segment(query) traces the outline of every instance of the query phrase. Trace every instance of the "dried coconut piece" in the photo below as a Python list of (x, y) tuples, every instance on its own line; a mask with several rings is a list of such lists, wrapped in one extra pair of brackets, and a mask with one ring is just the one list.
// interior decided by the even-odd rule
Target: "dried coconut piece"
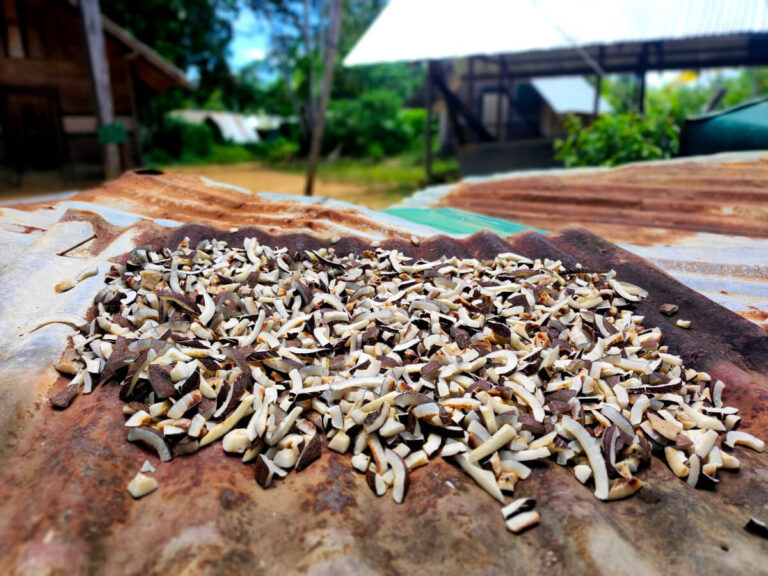
[(505, 521), (516, 515), (533, 509), (537, 502), (531, 498), (520, 498), (515, 500), (501, 509), (501, 514)]
[(609, 484), (607, 471), (605, 461), (601, 453), (600, 446), (596, 439), (589, 434), (583, 426), (571, 418), (566, 415), (561, 422), (563, 430), (575, 438), (586, 454), (590, 465), (595, 482), (595, 496), (599, 499), (604, 500), (608, 498), (609, 494)]
[(460, 454), (454, 457), (454, 458), (461, 468), (465, 472), (482, 488), (502, 504), (504, 504), (504, 497), (492, 472), (484, 469), (470, 462), (464, 454)]
[(158, 487), (158, 483), (156, 479), (139, 472), (135, 476), (129, 483), (127, 486), (128, 491), (134, 499), (139, 499), (155, 491)]
[[(378, 495), (395, 485), (395, 467), (387, 459), (388, 450), (404, 461), (406, 471), (425, 463), (440, 450), (445, 456), (458, 454), (460, 465), (495, 497), (531, 472), (522, 462), (546, 457), (571, 467), (582, 482), (594, 475), (588, 440), (584, 446), (562, 423), (570, 417), (593, 439), (603, 466), (622, 473), (608, 488), (608, 499), (630, 495), (643, 484), (631, 475), (650, 457), (650, 445), (636, 427), (671, 448), (703, 453), (704, 482), (716, 482), (710, 475), (736, 458), (708, 456), (712, 437), (737, 425), (738, 416), (722, 407), (722, 384), (694, 392), (692, 383), (709, 381), (708, 375), (685, 370), (682, 360), (661, 347), (661, 332), (642, 328), (643, 317), (619, 308), (646, 295), (643, 290), (607, 275), (567, 273), (559, 263), (500, 254), (490, 266), (472, 259), (444, 258), (432, 262), (414, 261), (395, 251), (379, 250), (341, 257), (328, 248), (298, 256), (246, 238), (242, 249), (214, 240), (203, 240), (194, 251), (184, 244), (175, 252), (134, 251), (129, 267), (118, 269), (110, 287), (97, 296), (97, 320), (89, 328), (93, 346), (76, 340), (74, 361), (85, 363), (88, 378), (100, 371), (100, 351), (108, 355), (118, 332), (151, 357), (133, 371), (130, 392), (146, 395), (146, 364), (153, 389), (159, 370), (168, 370), (169, 385), (164, 396), (130, 398), (144, 403), (162, 431), (188, 435), (173, 448), (176, 454), (224, 438), (226, 445), (243, 433), (231, 419), (239, 410), (253, 414), (245, 433), (244, 461), (256, 461), (257, 477), (262, 484), (308, 464), (320, 454), (323, 419), (334, 424), (329, 436), (332, 448), (353, 453), (355, 468), (363, 470)], [(181, 401), (194, 391), (202, 396), (198, 405)], [(246, 389), (253, 392), (247, 407), (237, 402)], [(191, 384), (187, 376), (196, 365), (200, 378)], [(601, 437), (606, 426), (615, 430), (607, 443)], [(524, 329), (533, 324), (543, 328), (533, 335)], [(487, 461), (490, 471), (468, 461)], [(151, 288), (142, 282), (146, 275), (156, 282)], [(303, 450), (292, 438), (303, 434)], [(117, 292), (120, 304), (107, 304)], [(568, 311), (552, 306), (567, 301)]]
[(162, 462), (169, 461), (172, 459), (171, 453), (163, 437), (162, 433), (155, 429), (151, 428), (131, 428), (128, 433), (127, 438), (129, 442), (141, 442), (151, 447), (157, 452), (158, 456)]
[(666, 316), (673, 316), (678, 311), (678, 307), (676, 304), (666, 303), (659, 307), (659, 311)]
[(54, 286), (55, 292), (59, 293), (64, 292), (70, 290), (76, 286), (76, 281), (69, 279), (65, 279)]
[(516, 534), (518, 534), (536, 525), (540, 522), (540, 516), (538, 512), (534, 510), (522, 513), (516, 515), (505, 521), (507, 529)]
[(726, 434), (726, 438), (724, 444), (732, 449), (737, 445), (744, 445), (758, 452), (765, 452), (765, 442), (751, 434), (743, 431), (730, 431)]
[(766, 539), (768, 539), (768, 525), (753, 517), (750, 517), (747, 523), (744, 528), (746, 531)]

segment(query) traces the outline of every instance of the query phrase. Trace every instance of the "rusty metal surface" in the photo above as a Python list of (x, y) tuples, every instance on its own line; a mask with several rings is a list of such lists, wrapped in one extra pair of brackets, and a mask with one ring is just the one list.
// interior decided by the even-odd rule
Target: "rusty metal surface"
[(646, 238), (652, 243), (662, 243), (696, 231), (768, 238), (768, 155), (764, 152), (747, 155), (726, 155), (700, 159), (640, 163), (612, 169), (560, 170), (534, 174), (518, 173), (483, 179), (468, 179), (443, 195), (436, 203), (513, 220), (549, 230), (580, 225), (614, 241), (638, 244)]
[(254, 193), (237, 187), (215, 183), (201, 177), (153, 170), (140, 171), (127, 173), (97, 189), (46, 201), (12, 205), (10, 209), (38, 213), (63, 207), (85, 210), (98, 208), (109, 210), (118, 217), (144, 217), (170, 226), (188, 222), (197, 222), (223, 228), (246, 226), (257, 226), (274, 233), (301, 231), (328, 237), (334, 236), (355, 235), (376, 239), (394, 237), (410, 238), (412, 234), (423, 235), (433, 234), (434, 230), (346, 203), (317, 198), (308, 198)]
[(740, 236), (728, 236), (700, 233), (680, 240), (674, 244), (646, 246), (620, 245), (664, 270), (680, 282), (768, 330), (768, 239), (747, 238)]
[[(640, 163), (616, 169), (582, 169), (511, 173), (482, 178), (469, 178), (458, 184), (428, 188), (403, 201), (401, 206), (425, 208), (443, 206), (462, 208), (548, 230), (560, 230), (572, 225), (579, 225), (645, 258), (683, 283), (753, 322), (768, 328), (768, 166), (767, 152), (741, 152), (672, 160)], [(599, 209), (600, 205), (611, 206), (611, 211)], [(703, 230), (718, 229), (717, 234)]]
[[(695, 491), (674, 476), (658, 459), (640, 476), (647, 484), (636, 498), (614, 503), (601, 503), (563, 468), (545, 464), (519, 485), (515, 495), (537, 498), (543, 519), (539, 527), (515, 538), (505, 530), (497, 504), (458, 470), (440, 461), (415, 471), (409, 496), (403, 506), (374, 496), (348, 464), (348, 457), (327, 453), (310, 468), (265, 491), (255, 484), (252, 469), (214, 447), (158, 467), (159, 491), (148, 498), (133, 502), (124, 487), (146, 458), (157, 459), (126, 440), (116, 386), (108, 386), (78, 399), (68, 411), (54, 414), (42, 400), (64, 384), (48, 367), (48, 355), (63, 347), (66, 330), (52, 326), (22, 337), (4, 322), (0, 360), (4, 392), (2, 409), (15, 417), (0, 424), (10, 447), (0, 455), (0, 557), (4, 573), (215, 574), (669, 574), (765, 573), (768, 543), (741, 529), (748, 516), (768, 516), (768, 455), (736, 449), (743, 469), (736, 474), (724, 473), (715, 492)], [(686, 287), (639, 258), (580, 229), (548, 235), (524, 233), (505, 240), (486, 233), (459, 240), (438, 236), (415, 246), (398, 238), (384, 242), (414, 256), (435, 257), (445, 255), (488, 257), (509, 249), (531, 256), (559, 258), (569, 267), (578, 262), (593, 270), (617, 269), (620, 277), (648, 288), (650, 298), (636, 307), (650, 325), (662, 326), (668, 346), (695, 367), (727, 382), (726, 401), (742, 410), (744, 430), (768, 437), (768, 333)], [(35, 313), (34, 305), (80, 312), (97, 290), (99, 276), (66, 294), (66, 303), (52, 297), (50, 288), (62, 265), (54, 253), (73, 238), (72, 228), (56, 226), (37, 240), (0, 274), (0, 289), (11, 296), (0, 312), (15, 319)], [(76, 227), (88, 222), (100, 238), (73, 255), (89, 262), (106, 262), (128, 244), (153, 243), (173, 245), (182, 237), (216, 236), (234, 242), (253, 234), (262, 242), (297, 249), (328, 244), (328, 239), (302, 234), (272, 235), (260, 228), (230, 233), (199, 226), (166, 229), (141, 223), (122, 230), (104, 223), (96, 216), (70, 213)], [(658, 304), (672, 300), (680, 306), (679, 316), (693, 320), (692, 330), (683, 331), (657, 312)], [(349, 236), (335, 246), (343, 252), (365, 248), (366, 240)], [(21, 292), (27, 285), (38, 287), (26, 295)], [(83, 263), (67, 264), (69, 273)], [(27, 305), (24, 315), (12, 307)]]

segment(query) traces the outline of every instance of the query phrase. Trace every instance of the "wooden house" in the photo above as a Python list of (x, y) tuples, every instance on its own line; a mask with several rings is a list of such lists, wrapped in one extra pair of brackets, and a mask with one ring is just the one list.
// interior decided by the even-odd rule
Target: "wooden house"
[[(65, 179), (99, 178), (102, 174), (102, 151), (100, 145), (93, 83), (79, 10), (75, 4), (66, 0), (0, 0), (0, 173), (0, 187), (19, 181), (19, 176), (29, 170), (58, 170)], [(119, 144), (120, 166), (123, 170), (140, 164), (141, 152), (138, 110), (153, 94), (173, 88), (192, 88), (183, 73), (129, 33), (106, 18), (102, 22), (115, 120), (124, 126), (127, 135)]]

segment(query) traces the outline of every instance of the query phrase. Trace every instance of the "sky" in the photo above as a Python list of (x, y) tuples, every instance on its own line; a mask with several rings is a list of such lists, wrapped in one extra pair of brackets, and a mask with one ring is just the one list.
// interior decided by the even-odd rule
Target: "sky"
[[(238, 71), (252, 62), (264, 59), (268, 50), (268, 35), (266, 23), (259, 20), (253, 11), (241, 4), (241, 9), (238, 17), (233, 24), (234, 30), (234, 38), (230, 46), (230, 55), (228, 61), (234, 71)], [(646, 79), (648, 85), (652, 87), (659, 87), (676, 80), (679, 75), (680, 71), (668, 71), (658, 73), (652, 72), (647, 74)], [(707, 70), (699, 76), (699, 82), (708, 83), (709, 75)], [(709, 73), (723, 72), (722, 70)]]
[(258, 20), (251, 10), (243, 7), (238, 17), (234, 23), (234, 38), (230, 46), (229, 64), (236, 72), (256, 60), (263, 60), (266, 54), (268, 45), (268, 37), (266, 25)]

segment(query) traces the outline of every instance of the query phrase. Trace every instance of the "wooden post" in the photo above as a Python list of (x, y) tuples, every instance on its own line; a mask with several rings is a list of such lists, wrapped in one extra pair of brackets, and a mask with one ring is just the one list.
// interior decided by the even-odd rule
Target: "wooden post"
[[(82, 26), (90, 70), (99, 127), (114, 124), (113, 102), (110, 81), (109, 68), (102, 26), (100, 9), (98, 0), (79, 0)], [(120, 158), (117, 144), (112, 143), (104, 145), (103, 153), (105, 178), (109, 180), (117, 177), (120, 172)]]
[(645, 43), (642, 48), (640, 59), (640, 63), (637, 74), (639, 81), (638, 108), (638, 113), (643, 116), (645, 109), (646, 76), (648, 65), (648, 50), (649, 44)]
[(304, 195), (312, 196), (314, 183), (325, 124), (325, 119), (332, 86), (336, 52), (342, 15), (342, 0), (333, 0), (330, 10), (330, 18), (324, 66), (324, 71), (320, 105), (315, 116), (311, 139), (310, 149)]
[(22, 59), (26, 57), (26, 52), (21, 31), (17, 9), (17, 3), (13, 0), (3, 0), (0, 8), (4, 13), (6, 32), (6, 36), (8, 57)]
[(138, 166), (143, 166), (143, 154), (141, 134), (139, 127), (139, 120), (137, 99), (133, 77), (133, 67), (131, 61), (129, 60), (125, 62), (126, 76), (129, 92), (131, 108), (131, 115), (133, 126), (133, 145), (135, 148), (135, 155)]
[(646, 76), (645, 70), (641, 70), (643, 71), (638, 72), (639, 84), (638, 107), (638, 112), (640, 115), (644, 114), (645, 108)]
[(433, 181), (432, 166), (432, 123), (433, 119), (432, 112), (433, 87), (432, 78), (432, 73), (433, 61), (428, 61), (426, 69), (425, 98), (426, 115), (425, 124), (425, 171), (426, 179), (428, 184)]
[(599, 114), (599, 107), (601, 91), (602, 80), (602, 76), (595, 74), (595, 92), (593, 104), (593, 119), (597, 119)]
[[(603, 74), (596, 72), (595, 77), (595, 94), (593, 106), (593, 119), (597, 119), (599, 115), (599, 106), (601, 93)], [(603, 70), (604, 62), (604, 46), (600, 45), (598, 49), (598, 60), (599, 68)]]

